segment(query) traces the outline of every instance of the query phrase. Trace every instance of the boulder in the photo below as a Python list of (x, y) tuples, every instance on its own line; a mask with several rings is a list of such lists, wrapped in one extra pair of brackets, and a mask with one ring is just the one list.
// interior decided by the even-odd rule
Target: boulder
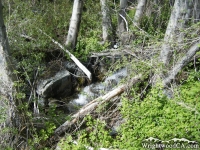
[(58, 72), (53, 76), (49, 78), (45, 79), (41, 79), (39, 83), (37, 85), (37, 93), (40, 95), (45, 98), (53, 97), (60, 98), (68, 96), (72, 94), (72, 85), (71, 74), (66, 70), (62, 70)]

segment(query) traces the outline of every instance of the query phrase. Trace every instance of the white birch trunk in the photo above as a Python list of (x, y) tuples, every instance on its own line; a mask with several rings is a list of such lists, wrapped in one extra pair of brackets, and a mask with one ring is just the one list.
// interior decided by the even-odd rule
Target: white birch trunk
[(77, 38), (79, 30), (81, 19), (82, 10), (83, 4), (83, 0), (74, 0), (73, 8), (72, 17), (71, 17), (69, 29), (66, 42), (65, 41), (65, 46), (66, 44), (68, 48), (74, 49), (76, 45), (77, 41)]
[(12, 118), (13, 120), (15, 116), (14, 109), (14, 104), (13, 95), (14, 89), (13, 91), (12, 70), (12, 64), (9, 57), (10, 55), (8, 42), (6, 33), (6, 29), (3, 21), (2, 6), (1, 0), (0, 1), (0, 149), (4, 149), (7, 146), (13, 146), (13, 138), (12, 140), (13, 134), (12, 135), (11, 131), (3, 132), (3, 130), (7, 128), (8, 129), (13, 127)]
[(106, 41), (111, 42), (111, 46), (113, 41), (112, 31), (112, 27), (111, 20), (109, 12), (109, 7), (107, 5), (107, 0), (100, 0), (101, 5), (102, 17), (102, 23), (103, 39), (104, 44)]
[(147, 0), (138, 0), (138, 4), (136, 10), (133, 22), (134, 22), (134, 25), (138, 26), (139, 24), (139, 22), (143, 15), (146, 3), (147, 3)]
[(126, 27), (127, 29), (126, 24), (126, 20), (125, 22), (126, 16), (126, 10), (125, 10), (127, 6), (127, 0), (120, 0), (120, 9), (118, 19), (118, 26), (119, 34), (124, 33), (122, 32), (126, 32)]

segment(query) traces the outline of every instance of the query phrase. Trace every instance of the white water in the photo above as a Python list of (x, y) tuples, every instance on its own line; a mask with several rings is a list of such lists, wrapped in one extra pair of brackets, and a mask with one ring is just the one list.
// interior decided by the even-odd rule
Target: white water
[(83, 88), (81, 93), (77, 95), (79, 97), (71, 101), (72, 103), (77, 105), (81, 105), (81, 106), (86, 104), (90, 101), (96, 98), (104, 93), (105, 93), (113, 89), (121, 80), (123, 78), (127, 76), (127, 68), (124, 68), (116, 72), (112, 75), (106, 78), (104, 82), (99, 83), (95, 83), (87, 86)]

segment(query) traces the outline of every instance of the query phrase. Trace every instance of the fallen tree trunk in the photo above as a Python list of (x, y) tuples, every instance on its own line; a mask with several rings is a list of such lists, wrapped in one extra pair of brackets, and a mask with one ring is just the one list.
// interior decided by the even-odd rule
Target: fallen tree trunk
[(139, 75), (131, 79), (131, 80), (128, 85), (126, 84), (121, 85), (115, 89), (107, 93), (106, 95), (102, 96), (101, 96), (87, 104), (83, 107), (75, 114), (71, 117), (75, 118), (70, 121), (67, 121), (55, 130), (55, 135), (61, 135), (63, 133), (79, 120), (81, 118), (82, 118), (88, 114), (89, 114), (93, 111), (99, 106), (100, 106), (104, 103), (107, 102), (114, 97), (121, 94), (122, 93), (134, 84), (138, 82), (139, 82), (142, 77), (142, 76), (140, 73)]
[(92, 76), (91, 73), (79, 60), (72, 54), (59, 43), (52, 38), (41, 30), (42, 29), (39, 29), (41, 32), (52, 40), (52, 42), (59, 46), (62, 50), (64, 50), (75, 63), (87, 76), (89, 79), (90, 80), (92, 80)]
[(168, 76), (163, 80), (163, 84), (165, 88), (169, 83), (171, 83), (172, 80), (174, 80), (179, 71), (186, 65), (188, 64), (188, 61), (189, 63), (191, 59), (196, 53), (196, 52), (200, 50), (199, 48), (200, 42), (199, 40), (197, 43), (196, 43), (192, 46), (190, 48), (184, 57), (181, 57), (183, 58), (179, 61), (177, 63), (172, 69), (172, 70), (169, 71)]

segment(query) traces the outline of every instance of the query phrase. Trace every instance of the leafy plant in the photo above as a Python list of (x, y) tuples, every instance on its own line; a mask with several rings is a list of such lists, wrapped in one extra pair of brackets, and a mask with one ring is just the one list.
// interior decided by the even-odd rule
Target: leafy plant
[(125, 124), (121, 126), (120, 133), (118, 140), (114, 141), (116, 147), (118, 147), (121, 149), (130, 149), (134, 147), (136, 149), (141, 149), (143, 140), (152, 137), (157, 138), (164, 141), (169, 140), (173, 138), (184, 138), (195, 141), (199, 142), (199, 131), (200, 129), (198, 125), (200, 122), (199, 112), (200, 108), (198, 103), (200, 91), (199, 89), (200, 83), (198, 80), (191, 82), (191, 78), (194, 79), (194, 75), (188, 79), (187, 83), (182, 86), (180, 91), (178, 96), (177, 94), (173, 99), (169, 100), (165, 95), (163, 95), (162, 87), (158, 86), (152, 90), (142, 102), (138, 101), (139, 96), (135, 95), (135, 98), (129, 100), (127, 97), (123, 97), (121, 112), (126, 120)]
[(104, 45), (100, 44), (98, 36), (101, 33), (98, 31), (93, 31), (90, 37), (86, 38), (81, 38), (78, 42), (75, 54), (76, 54), (76, 56), (80, 58), (83, 57), (84, 59), (84, 56), (87, 57), (89, 53), (94, 52), (99, 52), (106, 49), (109, 45), (109, 43), (105, 43)]
[[(89, 147), (93, 147), (96, 149), (104, 147), (110, 147), (113, 140), (108, 131), (106, 130), (105, 129), (105, 124), (99, 120), (96, 120), (91, 117), (92, 116), (87, 116), (85, 119), (87, 126), (86, 130), (82, 131), (80, 131), (77, 135), (78, 139), (76, 142), (74, 141), (72, 136), (68, 136), (59, 143), (59, 147), (60, 147), (65, 150), (69, 149), (82, 150), (86, 149)], [(73, 144), (76, 143), (78, 144)]]

